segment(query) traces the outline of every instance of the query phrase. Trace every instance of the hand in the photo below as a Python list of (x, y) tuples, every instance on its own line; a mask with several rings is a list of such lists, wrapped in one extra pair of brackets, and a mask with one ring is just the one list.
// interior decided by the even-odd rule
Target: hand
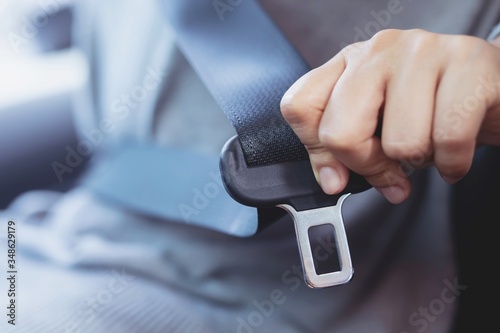
[[(361, 175), (392, 203), (399, 203), (407, 199), (412, 189), (408, 177), (415, 168), (434, 165), (447, 183), (455, 183), (466, 175), (471, 165), (475, 149), (478, 144), (500, 145), (500, 49), (484, 40), (469, 36), (436, 34), (420, 30), (383, 30), (369, 40), (348, 46), (326, 63), (303, 76), (284, 95), (281, 105), (283, 115), (307, 149), (316, 178), (324, 191), (331, 195), (343, 190), (348, 183), (349, 169)], [(377, 126), (381, 126), (381, 137), (376, 135)]]

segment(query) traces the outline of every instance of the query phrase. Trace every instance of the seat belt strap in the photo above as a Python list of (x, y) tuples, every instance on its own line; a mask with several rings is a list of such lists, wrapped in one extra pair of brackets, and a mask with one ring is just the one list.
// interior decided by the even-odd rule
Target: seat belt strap
[(282, 117), (279, 106), (281, 98), (287, 89), (299, 78), (309, 70), (307, 64), (254, 0), (233, 1), (238, 4), (234, 10), (222, 17), (217, 14), (216, 2), (209, 0), (166, 1), (162, 1), (168, 20), (176, 34), (178, 46), (214, 97), (236, 130), (248, 165), (263, 165), (289, 161), (306, 160), (308, 157), (303, 145)]

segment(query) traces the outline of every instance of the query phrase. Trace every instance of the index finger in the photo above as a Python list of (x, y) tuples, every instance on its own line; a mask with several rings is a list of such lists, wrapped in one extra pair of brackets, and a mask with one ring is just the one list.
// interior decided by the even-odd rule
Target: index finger
[(329, 61), (323, 65), (307, 73), (292, 85), (282, 98), (281, 105), (282, 114), (308, 151), (315, 177), (323, 189), (327, 194), (334, 194), (341, 191), (347, 184), (349, 177), (349, 170), (339, 162), (329, 150), (321, 144), (318, 135), (318, 130), (323, 114), (335, 85), (345, 69), (344, 57), (339, 53)]

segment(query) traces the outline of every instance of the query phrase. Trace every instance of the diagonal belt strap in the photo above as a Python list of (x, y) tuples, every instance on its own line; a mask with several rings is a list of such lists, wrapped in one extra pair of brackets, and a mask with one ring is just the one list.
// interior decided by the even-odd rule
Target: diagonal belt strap
[(299, 54), (285, 38), (255, 0), (227, 1), (197, 0), (162, 0), (169, 21), (177, 36), (179, 47), (221, 107), (236, 130), (248, 166), (264, 165), (290, 161), (306, 160), (308, 157), (304, 147), (281, 115), (279, 107), (281, 98), (285, 92), (297, 79), (308, 71), (308, 67)]

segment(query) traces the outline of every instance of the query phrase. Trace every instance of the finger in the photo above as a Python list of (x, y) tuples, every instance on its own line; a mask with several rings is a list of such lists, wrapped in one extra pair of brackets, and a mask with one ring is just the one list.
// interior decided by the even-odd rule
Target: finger
[(392, 77), (388, 84), (383, 119), (382, 146), (385, 154), (389, 157), (411, 167), (413, 169), (425, 166), (431, 162), (433, 157), (432, 134), (436, 91), (439, 78), (439, 67), (436, 61), (428, 61), (427, 57), (416, 50), (407, 61), (396, 69), (398, 75)]
[(321, 66), (307, 73), (292, 85), (284, 95), (281, 102), (281, 110), (284, 117), (304, 145), (308, 151), (311, 163), (315, 176), (325, 193), (332, 194), (339, 192), (346, 186), (349, 176), (349, 170), (339, 162), (320, 142), (318, 136), (318, 128), (326, 106), (334, 86), (341, 75), (345, 68), (344, 58), (339, 54), (328, 62)]
[(476, 68), (456, 64), (450, 66), (444, 74), (438, 88), (433, 132), (434, 160), (436, 167), (447, 183), (455, 183), (466, 175), (472, 163), (476, 142), (476, 138), (483, 120), (489, 101), (478, 92), (481, 86), (481, 81)]
[[(319, 137), (322, 144), (326, 147), (348, 168), (365, 177), (369, 183), (379, 190), (391, 203), (399, 203), (405, 200), (410, 192), (410, 185), (407, 179), (400, 169), (398, 162), (393, 160), (386, 156), (382, 148), (380, 140), (375, 134), (379, 117), (379, 111), (384, 102), (388, 72), (379, 62), (348, 65), (341, 77), (334, 88), (321, 121), (319, 131)], [(371, 80), (366, 80), (367, 76)]]
[(283, 96), (281, 102), (281, 108), (282, 114), (304, 145), (314, 147), (320, 144), (318, 137), (318, 126), (333, 89), (338, 79), (341, 75), (345, 68), (345, 63), (342, 56), (338, 54), (328, 62), (321, 66), (312, 70), (303, 76), (293, 84)]

